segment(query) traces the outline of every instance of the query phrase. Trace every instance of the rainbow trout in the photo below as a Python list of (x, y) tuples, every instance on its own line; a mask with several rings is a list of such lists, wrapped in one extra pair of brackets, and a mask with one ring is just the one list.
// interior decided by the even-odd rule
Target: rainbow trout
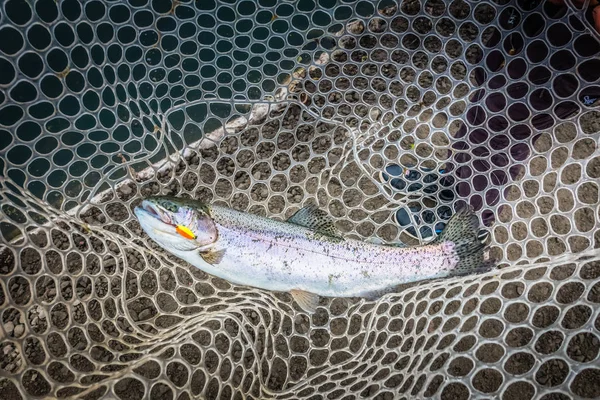
[(414, 247), (400, 247), (346, 239), (335, 229), (333, 222), (325, 212), (313, 206), (303, 207), (285, 222), (278, 221), (215, 205), (211, 206), (189, 199), (169, 197), (153, 197), (145, 200), (134, 211), (144, 231), (165, 250), (210, 274), (234, 283), (275, 291), (285, 291), (290, 293), (303, 310), (314, 313), (320, 296), (374, 298), (393, 289), (398, 284), (415, 281), (485, 271), (491, 267), (484, 259), (485, 246), (478, 238), (478, 219), (472, 212), (465, 209), (456, 213), (450, 220), (442, 233), (432, 243)]

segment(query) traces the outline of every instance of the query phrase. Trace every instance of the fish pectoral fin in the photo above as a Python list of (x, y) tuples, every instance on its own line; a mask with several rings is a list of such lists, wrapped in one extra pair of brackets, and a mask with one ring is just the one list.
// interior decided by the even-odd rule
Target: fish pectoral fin
[(223, 249), (221, 250), (214, 250), (200, 251), (199, 254), (202, 258), (203, 260), (209, 264), (214, 265), (219, 264), (222, 260), (227, 250)]
[(318, 233), (335, 238), (341, 239), (342, 237), (341, 233), (334, 227), (334, 222), (328, 214), (314, 205), (308, 205), (299, 210), (287, 220), (287, 222), (308, 228)]
[(319, 302), (319, 295), (309, 292), (301, 290), (293, 289), (289, 291), (294, 299), (303, 310), (309, 313), (313, 313), (315, 312)]

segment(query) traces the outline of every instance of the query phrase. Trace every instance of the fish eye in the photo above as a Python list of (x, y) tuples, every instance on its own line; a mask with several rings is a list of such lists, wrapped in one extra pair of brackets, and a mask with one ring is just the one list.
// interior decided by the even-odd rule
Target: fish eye
[(169, 203), (171, 202), (164, 204), (165, 209), (166, 209), (171, 212), (177, 212), (178, 208), (174, 203)]
[(174, 203), (170, 201), (166, 200), (162, 200), (158, 201), (159, 206), (163, 208), (164, 210), (175, 213), (176, 212), (177, 212), (179, 207)]

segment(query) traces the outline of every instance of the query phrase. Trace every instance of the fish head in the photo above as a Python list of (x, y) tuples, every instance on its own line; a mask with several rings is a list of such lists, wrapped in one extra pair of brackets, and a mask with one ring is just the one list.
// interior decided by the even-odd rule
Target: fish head
[(197, 250), (215, 243), (218, 239), (218, 229), (210, 214), (210, 208), (206, 205), (196, 201), (164, 196), (166, 197), (151, 197), (144, 200), (134, 211), (142, 228), (151, 238), (165, 249), (185, 252)]

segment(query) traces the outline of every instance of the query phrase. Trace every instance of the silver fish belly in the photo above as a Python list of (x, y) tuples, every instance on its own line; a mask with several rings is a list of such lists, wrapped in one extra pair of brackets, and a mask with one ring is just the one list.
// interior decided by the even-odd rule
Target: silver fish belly
[[(458, 259), (453, 253), (453, 244), (449, 242), (410, 248), (404, 248), (378, 245), (349, 239), (340, 240), (316, 233), (310, 229), (297, 225), (254, 216), (227, 209), (214, 207), (213, 212), (219, 231), (218, 248), (225, 251), (222, 261), (215, 266), (223, 269), (221, 277), (233, 282), (278, 291), (298, 289), (325, 296), (347, 297), (362, 296), (403, 283), (438, 276), (447, 272), (457, 265)], [(203, 261), (199, 255), (193, 264), (201, 269)]]

